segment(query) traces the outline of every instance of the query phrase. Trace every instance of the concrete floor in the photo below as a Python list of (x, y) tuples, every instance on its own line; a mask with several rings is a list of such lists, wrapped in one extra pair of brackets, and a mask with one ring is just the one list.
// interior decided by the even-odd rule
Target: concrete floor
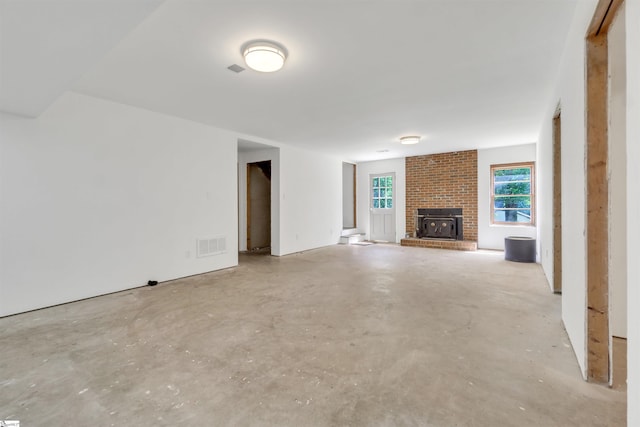
[(384, 245), (329, 247), (281, 258), (243, 254), (240, 267), (0, 319), (0, 419), (19, 419), (24, 426), (211, 426), (224, 425), (335, 426), (621, 426), (625, 424), (626, 393), (583, 382), (560, 320), (560, 298), (550, 292), (539, 265), (505, 262), (500, 252), (463, 252)]

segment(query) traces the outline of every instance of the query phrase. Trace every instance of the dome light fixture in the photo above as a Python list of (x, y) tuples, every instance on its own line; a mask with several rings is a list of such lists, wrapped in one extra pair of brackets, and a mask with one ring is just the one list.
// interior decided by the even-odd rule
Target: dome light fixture
[(263, 72), (274, 72), (279, 70), (282, 68), (287, 57), (287, 53), (285, 48), (273, 42), (267, 41), (254, 41), (256, 42), (251, 42), (244, 46), (242, 50), (245, 61), (248, 67), (256, 71)]
[(419, 136), (404, 136), (400, 138), (400, 140), (401, 144), (408, 145), (412, 144), (416, 144), (420, 141), (421, 137)]

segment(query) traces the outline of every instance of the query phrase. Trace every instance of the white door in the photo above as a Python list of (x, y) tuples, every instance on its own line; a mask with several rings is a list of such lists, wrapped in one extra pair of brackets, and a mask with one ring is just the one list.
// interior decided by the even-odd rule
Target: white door
[(395, 173), (386, 173), (382, 174), (370, 175), (370, 239), (374, 241), (396, 242), (395, 217)]

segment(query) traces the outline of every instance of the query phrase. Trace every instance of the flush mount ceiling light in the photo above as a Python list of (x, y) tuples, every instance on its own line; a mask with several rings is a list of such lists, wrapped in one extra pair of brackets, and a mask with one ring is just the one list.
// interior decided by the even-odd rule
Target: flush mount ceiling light
[(400, 140), (401, 144), (408, 145), (412, 144), (416, 144), (420, 141), (421, 137), (419, 136), (404, 136), (400, 138)]
[(247, 66), (254, 70), (261, 72), (274, 72), (279, 70), (282, 68), (287, 57), (287, 53), (285, 48), (273, 42), (261, 41), (257, 41), (255, 42), (251, 42), (243, 47), (243, 55)]

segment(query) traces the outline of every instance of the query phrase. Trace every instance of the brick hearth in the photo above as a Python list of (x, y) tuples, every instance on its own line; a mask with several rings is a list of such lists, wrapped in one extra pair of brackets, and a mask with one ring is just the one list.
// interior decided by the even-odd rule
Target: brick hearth
[(422, 247), (468, 251), (477, 251), (477, 242), (473, 241), (461, 240), (428, 239), (411, 238), (401, 239), (401, 246)]

